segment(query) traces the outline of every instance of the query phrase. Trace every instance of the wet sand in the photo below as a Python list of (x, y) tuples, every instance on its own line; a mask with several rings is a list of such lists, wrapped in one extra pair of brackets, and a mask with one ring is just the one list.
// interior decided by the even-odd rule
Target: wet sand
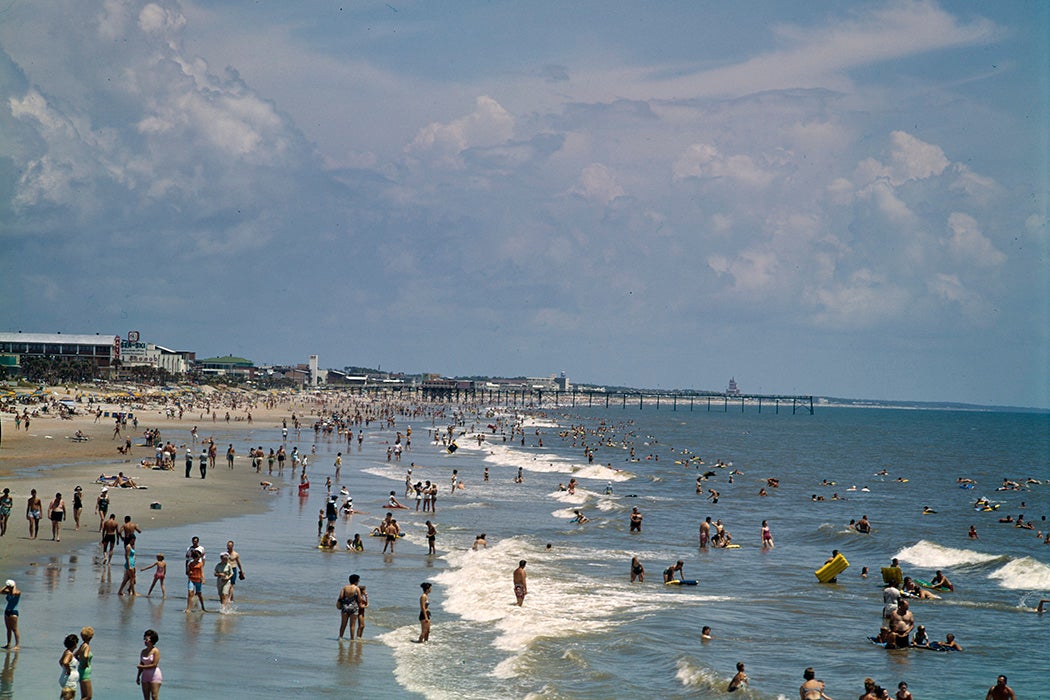
[[(31, 419), (29, 430), (15, 428), (14, 414), (0, 413), (0, 489), (9, 488), (14, 501), (6, 535), (0, 538), (0, 568), (7, 570), (36, 565), (56, 555), (67, 554), (99, 538), (95, 503), (103, 485), (95, 483), (100, 474), (114, 475), (122, 471), (146, 489), (110, 488), (110, 510), (121, 523), (127, 514), (144, 530), (211, 521), (234, 515), (263, 512), (268, 507), (269, 495), (258, 483), (268, 477), (255, 474), (246, 455), (238, 453), (233, 471), (226, 468), (226, 444), (216, 440), (219, 448), (215, 468), (208, 470), (206, 479), (200, 479), (197, 463), (202, 443), (192, 444), (190, 430), (197, 424), (200, 439), (206, 441), (212, 431), (228, 432), (280, 426), (281, 418), (289, 416), (292, 408), (268, 409), (252, 408), (253, 423), (249, 424), (238, 411), (237, 420), (223, 421), (191, 420), (188, 412), (183, 420), (167, 419), (161, 409), (136, 410), (139, 423), (137, 430), (128, 425), (133, 445), (130, 456), (118, 454), (117, 447), (123, 445), (126, 433), (113, 440), (113, 419), (102, 417), (97, 424), (93, 415), (77, 415), (71, 420), (42, 415)], [(179, 447), (174, 470), (147, 469), (139, 465), (142, 459), (154, 460), (154, 448), (144, 446), (143, 431), (147, 428), (160, 428), (162, 441), (170, 440)], [(47, 518), (47, 506), (59, 492), (67, 505), (67, 519), (62, 524), (60, 541), (52, 541), (51, 523)], [(35, 487), (44, 507), (37, 539), (31, 541), (26, 517), (27, 499)], [(75, 529), (73, 514), (74, 487), (83, 487), (83, 507), (80, 530)], [(195, 457), (190, 479), (184, 477), (184, 457), (188, 443)], [(89, 438), (82, 442), (69, 439), (79, 430)], [(160, 503), (160, 509), (151, 508), (152, 503)]]

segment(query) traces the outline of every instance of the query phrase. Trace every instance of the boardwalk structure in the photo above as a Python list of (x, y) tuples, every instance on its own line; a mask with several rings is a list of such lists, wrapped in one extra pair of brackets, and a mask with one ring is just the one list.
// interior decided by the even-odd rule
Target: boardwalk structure
[(629, 407), (694, 411), (699, 410), (728, 412), (737, 408), (743, 413), (750, 406), (760, 412), (772, 410), (776, 415), (790, 406), (791, 414), (815, 412), (813, 395), (778, 395), (742, 394), (730, 396), (724, 393), (704, 392), (667, 392), (636, 390), (604, 390), (573, 387), (566, 391), (511, 385), (493, 386), (471, 381), (441, 379), (425, 381), (421, 384), (394, 386), (386, 385), (353, 387), (349, 391), (362, 395), (392, 394), (402, 398), (414, 397), (429, 401), (455, 403), (483, 403), (491, 405), (541, 409), (597, 407)]

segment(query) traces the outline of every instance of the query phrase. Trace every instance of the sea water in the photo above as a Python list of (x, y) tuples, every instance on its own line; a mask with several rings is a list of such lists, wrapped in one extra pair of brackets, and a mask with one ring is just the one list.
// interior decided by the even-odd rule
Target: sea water
[[(1039, 598), (1050, 597), (1050, 549), (1030, 531), (998, 523), (1000, 517), (1022, 513), (1046, 534), (1050, 494), (1050, 418), (1038, 413), (817, 408), (816, 415), (656, 408), (551, 408), (527, 418), (524, 445), (492, 434), (479, 446), (470, 429), (486, 432), (492, 416), (468, 420), (456, 429), (459, 449), (451, 455), (426, 434), (449, 423), (399, 419), (398, 430), (413, 422), (413, 445), (398, 462), (385, 458), (394, 431), (366, 428), (364, 449), (315, 439), (312, 430), (288, 442), (311, 456), (311, 495), (300, 499), (288, 469), (267, 513), (152, 532), (145, 514), (137, 552), (140, 567), (164, 551), (169, 562), (168, 598), (119, 598), (120, 555), (108, 575), (91, 548), (7, 574), (22, 588), (22, 651), (4, 656), (0, 697), (45, 697), (55, 694), (62, 637), (90, 623), (95, 629), (93, 678), (96, 698), (136, 698), (135, 665), (144, 629), (159, 631), (165, 697), (295, 697), (563, 698), (720, 697), (741, 660), (752, 680), (744, 698), (795, 698), (804, 667), (815, 666), (833, 698), (860, 694), (867, 675), (892, 690), (903, 679), (920, 698), (981, 697), (1003, 672), (1020, 698), (1050, 698), (1050, 616), (1031, 612)], [(886, 651), (866, 639), (878, 631), (882, 602), (878, 571), (897, 556), (907, 574), (926, 579), (942, 568), (957, 588), (936, 601), (914, 601), (914, 616), (936, 640), (953, 631), (965, 652)], [(195, 534), (208, 550), (207, 575), (227, 539), (235, 539), (247, 574), (228, 613), (185, 613), (184, 551)], [(362, 514), (337, 521), (341, 542), (359, 532), (366, 542), (364, 554), (318, 551), (315, 525), (337, 450), (344, 452), (342, 476)], [(415, 461), (413, 479), (438, 483), (437, 515), (409, 510), (393, 511), (407, 534), (393, 555), (381, 554), (382, 540), (369, 537), (391, 489), (403, 496), (406, 470)], [(338, 641), (337, 593), (350, 573), (360, 573), (370, 598), (364, 642)], [(705, 515), (722, 520), (740, 549), (698, 549), (697, 530)], [(279, 429), (216, 433), (218, 443), (270, 448), (281, 442)], [(416, 645), (419, 583), (431, 581), (432, 641)], [(819, 584), (813, 574), (836, 548), (852, 563), (835, 584)], [(522, 608), (515, 607), (510, 575), (521, 559), (527, 560), (529, 593)], [(660, 572), (679, 558), (696, 587), (663, 586)], [(586, 437), (595, 454), (589, 463), (579, 439), (558, 436), (572, 425), (605, 433)], [(696, 477), (714, 470), (704, 486), (721, 492), (717, 505), (695, 491)], [(1043, 480), (1020, 491), (996, 491), (1004, 478)], [(438, 557), (426, 556), (425, 522), (436, 523)], [(632, 555), (646, 565), (646, 583), (628, 582)], [(777, 546), (762, 550), (759, 523), (768, 519)], [(871, 535), (858, 534), (846, 525), (866, 514), (874, 525)], [(976, 512), (971, 504), (982, 495), (1001, 505), (997, 512)], [(632, 506), (645, 515), (641, 534), (627, 531)], [(245, 488), (258, 488), (259, 478), (238, 461)], [(209, 610), (219, 608), (211, 581), (204, 583)], [(484, 531), (489, 548), (472, 552), (474, 537)], [(466, 487), (450, 495), (452, 468)], [(579, 482), (574, 495), (557, 489), (572, 477)], [(958, 476), (978, 481), (973, 490), (958, 488)], [(578, 508), (590, 519), (582, 525), (569, 522)], [(148, 571), (138, 577), (143, 594), (153, 578)], [(702, 625), (712, 626), (714, 640), (700, 640)], [(980, 539), (967, 538), (973, 524)]]

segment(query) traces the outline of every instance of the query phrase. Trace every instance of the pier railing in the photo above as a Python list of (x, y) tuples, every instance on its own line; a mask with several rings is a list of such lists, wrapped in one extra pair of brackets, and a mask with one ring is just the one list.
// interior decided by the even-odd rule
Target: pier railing
[(746, 394), (733, 395), (699, 392), (603, 391), (573, 388), (566, 391), (554, 389), (469, 387), (453, 386), (453, 382), (447, 382), (442, 385), (364, 386), (351, 387), (348, 391), (361, 395), (387, 395), (450, 403), (479, 402), (495, 405), (527, 408), (628, 407), (693, 411), (698, 410), (729, 412), (738, 408), (743, 413), (749, 406), (761, 413), (765, 410), (778, 414), (790, 406), (791, 414), (803, 413), (814, 414), (814, 400), (812, 395), (780, 395)]

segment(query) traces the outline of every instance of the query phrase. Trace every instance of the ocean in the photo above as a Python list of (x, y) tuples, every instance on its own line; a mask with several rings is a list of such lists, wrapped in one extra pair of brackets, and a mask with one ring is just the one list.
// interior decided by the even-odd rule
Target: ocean
[[(1032, 611), (1040, 598), (1050, 598), (1050, 549), (1031, 531), (997, 521), (1021, 513), (1046, 535), (1050, 503), (1050, 416), (1044, 413), (834, 408), (799, 414), (645, 405), (626, 408), (553, 408), (523, 416), (524, 435), (505, 440), (486, 426), (514, 421), (512, 408), (469, 416), (456, 430), (458, 450), (451, 454), (427, 437), (431, 430), (445, 431), (452, 419), (398, 418), (396, 429), (413, 426), (412, 445), (397, 462), (386, 458), (395, 429), (364, 428), (364, 448), (318, 439), (310, 430), (288, 444), (310, 453), (311, 495), (300, 499), (287, 469), (268, 513), (143, 533), (137, 550), (140, 567), (161, 551), (169, 560), (168, 598), (119, 599), (120, 563), (107, 580), (92, 548), (8, 575), (22, 588), (22, 651), (3, 657), (0, 697), (31, 698), (55, 695), (62, 638), (89, 623), (96, 629), (93, 679), (96, 698), (138, 698), (134, 668), (145, 628), (159, 631), (164, 697), (284, 697), (555, 698), (722, 697), (739, 661), (745, 663), (751, 686), (733, 697), (796, 698), (804, 667), (814, 666), (832, 698), (861, 695), (865, 676), (892, 690), (905, 680), (916, 698), (980, 698), (1002, 673), (1021, 699), (1050, 698), (1050, 615)], [(956, 586), (939, 600), (913, 602), (912, 611), (934, 640), (954, 632), (965, 652), (886, 651), (867, 641), (881, 626), (880, 568), (898, 556), (905, 574), (928, 580), (940, 568)], [(235, 540), (246, 570), (230, 614), (186, 614), (182, 555), (194, 534), (208, 550), (207, 574), (227, 539)], [(317, 518), (337, 450), (344, 452), (342, 478), (362, 514), (337, 523), (340, 540), (362, 533), (367, 551), (360, 554), (317, 550)], [(406, 470), (413, 461), (413, 478), (439, 484), (436, 516), (410, 510), (393, 511), (407, 534), (391, 557), (368, 533), (381, 519), (389, 490), (403, 497)], [(351, 572), (360, 575), (370, 599), (364, 642), (338, 641), (337, 593)], [(698, 524), (707, 516), (722, 520), (739, 549), (699, 549)], [(431, 642), (416, 645), (419, 583), (433, 582)], [(216, 433), (219, 444), (278, 446), (280, 429)], [(851, 562), (836, 584), (819, 584), (813, 574), (836, 548)], [(514, 606), (511, 573), (525, 559), (529, 593), (522, 608)], [(680, 558), (694, 586), (663, 586), (660, 572)], [(696, 477), (710, 471), (705, 487), (720, 491), (717, 504), (695, 492)], [(437, 557), (426, 556), (426, 519), (437, 526)], [(645, 583), (629, 583), (631, 557), (645, 565)], [(769, 522), (776, 547), (761, 548), (761, 520)], [(632, 506), (645, 516), (641, 533), (628, 532)], [(865, 514), (873, 524), (870, 535), (846, 527)], [(246, 488), (257, 488), (258, 478), (238, 459)], [(971, 506), (982, 495), (1000, 508), (980, 513)], [(1024, 483), (1023, 490), (997, 490), (1005, 478)], [(466, 488), (449, 493), (453, 468)], [(479, 533), (487, 534), (487, 549), (470, 549)], [(572, 477), (579, 482), (574, 494), (557, 489)], [(208, 604), (218, 608), (213, 584), (205, 583)], [(959, 488), (959, 477), (977, 481), (974, 489)], [(143, 593), (152, 579), (148, 571), (138, 578)], [(713, 640), (700, 640), (703, 625), (712, 627)], [(570, 523), (577, 508), (590, 520)], [(490, 433), (480, 446), (471, 430)]]

